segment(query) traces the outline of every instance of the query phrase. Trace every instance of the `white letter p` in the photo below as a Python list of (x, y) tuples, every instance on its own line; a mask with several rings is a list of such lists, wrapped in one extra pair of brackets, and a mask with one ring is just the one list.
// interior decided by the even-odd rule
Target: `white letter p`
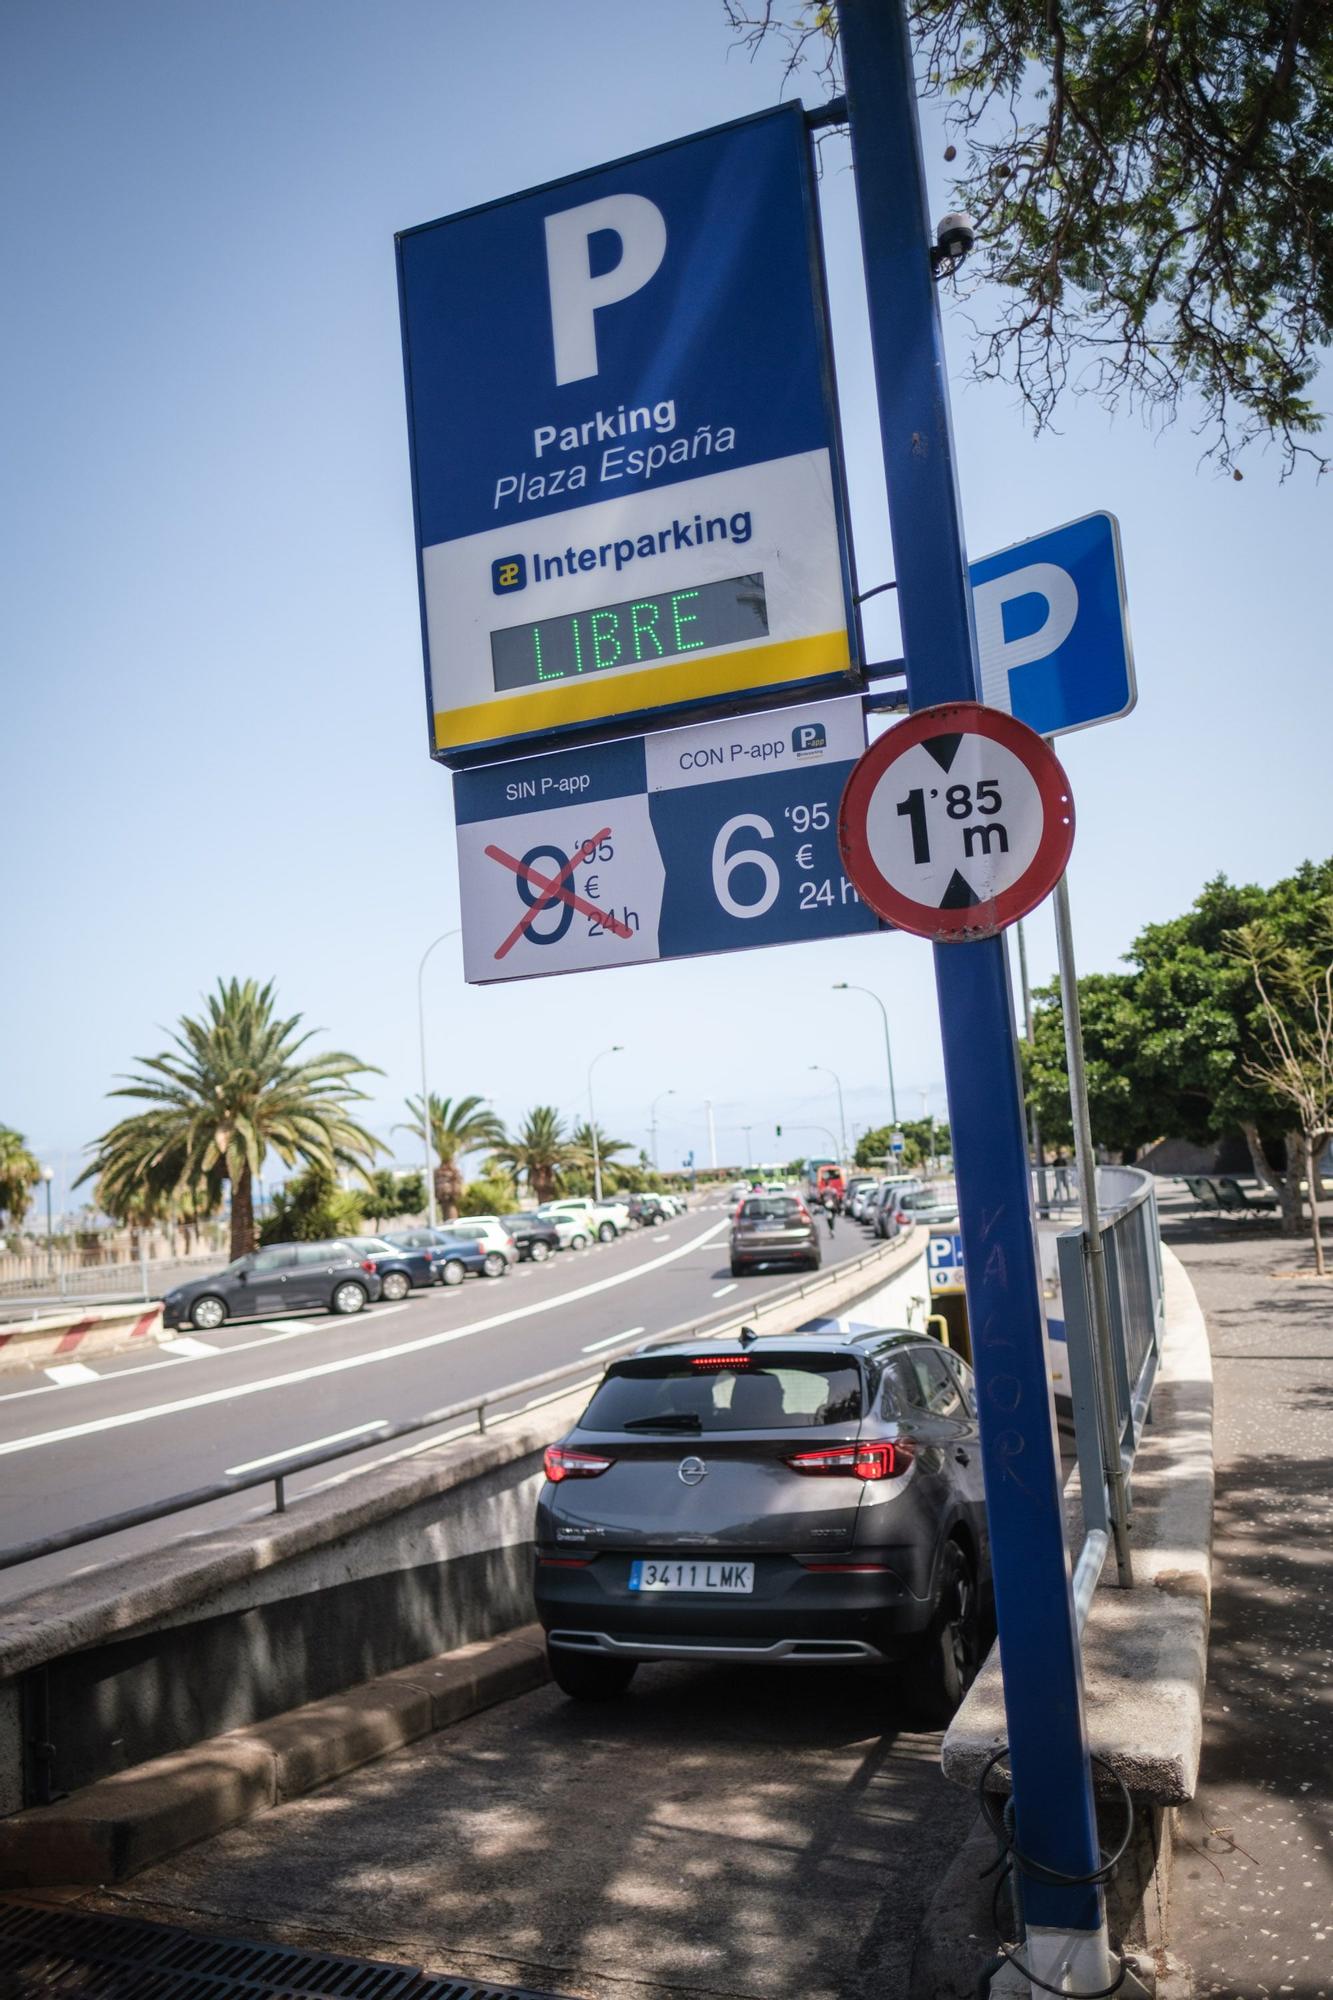
[[(601, 307), (624, 300), (644, 287), (661, 265), (668, 237), (662, 212), (647, 197), (619, 193), (546, 217), (545, 228), (556, 382), (561, 385), (598, 374), (595, 312)], [(590, 270), (589, 241), (595, 233), (608, 230), (619, 236), (622, 256), (613, 268), (594, 279)]]

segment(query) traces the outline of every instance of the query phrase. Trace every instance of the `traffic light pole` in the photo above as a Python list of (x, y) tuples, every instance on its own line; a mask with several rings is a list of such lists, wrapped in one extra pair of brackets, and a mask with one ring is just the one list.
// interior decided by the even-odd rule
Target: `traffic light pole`
[[(1060, 1467), (1048, 1373), (1015, 1027), (1003, 938), (934, 946), (1002, 1659), (1016, 1848), (1034, 1867), (1021, 1873), (1026, 1968), (1046, 1991), (1083, 1995), (1107, 1992), (1112, 1982), (1099, 1865), (1078, 1640), (1063, 1525)], [(839, 0), (838, 8), (910, 708), (977, 698), (980, 685), (951, 422), (909, 37), (902, 0)]]

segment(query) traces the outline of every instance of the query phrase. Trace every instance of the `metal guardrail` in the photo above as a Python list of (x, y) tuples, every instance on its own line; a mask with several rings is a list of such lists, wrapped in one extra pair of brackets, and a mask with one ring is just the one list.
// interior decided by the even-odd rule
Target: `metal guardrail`
[(1106, 1322), (1098, 1311), (1086, 1224), (1063, 1231), (1057, 1241), (1085, 1534), (1074, 1575), (1075, 1610), (1082, 1630), (1108, 1552), (1114, 1544), (1125, 1552), (1132, 1518), (1132, 1468), (1152, 1396), (1164, 1332), (1164, 1281), (1154, 1176), (1135, 1168), (1099, 1168), (1097, 1175), (1097, 1223), (1106, 1283)]
[(0, 1278), (0, 1319), (59, 1308), (73, 1300), (81, 1304), (132, 1303), (160, 1298), (168, 1276), (178, 1283), (185, 1276), (204, 1276), (226, 1265), (225, 1253), (213, 1253), (195, 1258), (141, 1259), (97, 1263), (53, 1270), (41, 1276)]
[[(86, 1525), (0, 1551), (1, 1571), (270, 1484), (274, 1486), (274, 1512), (286, 1512), (286, 1482), (295, 1475), (342, 1458), (360, 1455), (402, 1438), (441, 1428), (461, 1418), (473, 1418), (477, 1435), (486, 1432), (488, 1413), (533, 1391), (598, 1379), (599, 1371), (621, 1355), (674, 1340), (701, 1337), (738, 1323), (735, 1309), (724, 1309), (644, 1339), (636, 1337), (607, 1350), (593, 1368), (583, 1359), (374, 1431), (374, 1435), (292, 1454), (258, 1472), (228, 1476), (204, 1486), (120, 1512)], [(808, 1295), (835, 1276), (844, 1277), (882, 1259), (894, 1245), (891, 1240), (796, 1285), (782, 1287), (758, 1300), (742, 1315), (747, 1324)], [(504, 1411), (497, 1421), (523, 1414), (553, 1397), (547, 1396), (524, 1402), (519, 1409)], [(469, 1435), (474, 1425), (467, 1425), (458, 1435)]]

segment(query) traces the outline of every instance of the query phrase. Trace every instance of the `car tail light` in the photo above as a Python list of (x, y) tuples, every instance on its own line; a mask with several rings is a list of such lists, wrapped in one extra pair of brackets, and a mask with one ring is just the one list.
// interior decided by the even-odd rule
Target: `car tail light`
[(713, 1369), (744, 1370), (752, 1366), (749, 1357), (742, 1355), (732, 1355), (725, 1354), (693, 1357), (691, 1363), (692, 1368), (703, 1370)]
[(367, 1259), (363, 1259), (361, 1263), (361, 1267), (367, 1274), (375, 1274), (377, 1269), (376, 1264), (371, 1260)]
[(544, 1454), (544, 1465), (547, 1478), (553, 1483), (560, 1483), (567, 1478), (598, 1477), (614, 1464), (614, 1458), (577, 1451), (559, 1445), (548, 1447)]
[(591, 1565), (593, 1558), (553, 1557), (543, 1555), (538, 1557), (538, 1566), (544, 1568), (552, 1568), (571, 1569), (587, 1567)]
[(803, 1204), (798, 1204), (798, 1214), (800, 1219), (809, 1222), (811, 1218), (808, 1208)]
[(913, 1454), (902, 1442), (882, 1441), (826, 1447), (791, 1455), (786, 1461), (791, 1468), (806, 1474), (823, 1475), (851, 1474), (866, 1482), (892, 1478), (904, 1471)]
[(485, 1240), (477, 1240), (474, 1247), (478, 1254), (485, 1254), (487, 1247)]

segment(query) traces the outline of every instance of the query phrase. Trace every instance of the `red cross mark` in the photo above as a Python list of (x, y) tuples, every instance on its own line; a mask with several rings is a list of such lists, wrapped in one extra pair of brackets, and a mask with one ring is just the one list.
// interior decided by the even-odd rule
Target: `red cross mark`
[(547, 878), (495, 845), (488, 845), (484, 851), (487, 856), (512, 870), (516, 876), (541, 894), (494, 953), (495, 960), (503, 959), (522, 936), (527, 933), (540, 913), (558, 901), (598, 922), (615, 935), (628, 939), (634, 934), (629, 926), (579, 896), (568, 883), (578, 864), (594, 859), (599, 842), (611, 836), (609, 825), (589, 838), (577, 849), (557, 875)]

